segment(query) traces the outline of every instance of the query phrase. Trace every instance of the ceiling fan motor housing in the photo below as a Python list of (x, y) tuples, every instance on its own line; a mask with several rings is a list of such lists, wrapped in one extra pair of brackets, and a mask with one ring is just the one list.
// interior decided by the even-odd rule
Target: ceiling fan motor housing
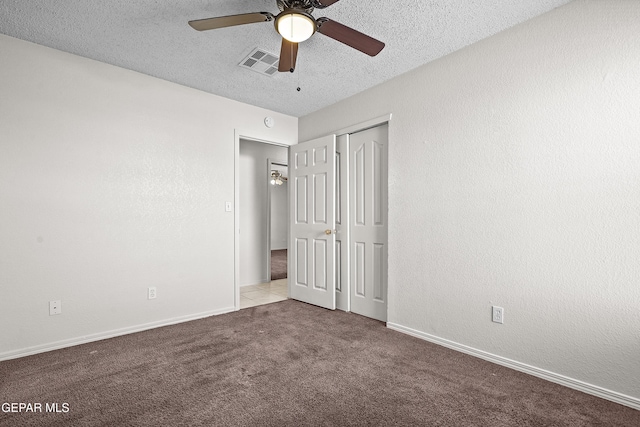
[(314, 8), (311, 1), (307, 0), (276, 0), (277, 5), (278, 9), (282, 12), (288, 9), (292, 9), (297, 11), (301, 11), (310, 14), (313, 12)]

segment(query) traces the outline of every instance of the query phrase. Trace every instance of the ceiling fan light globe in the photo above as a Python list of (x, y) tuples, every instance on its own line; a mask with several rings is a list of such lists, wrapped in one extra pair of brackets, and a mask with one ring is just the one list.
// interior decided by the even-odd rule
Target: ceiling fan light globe
[(316, 32), (316, 24), (314, 20), (308, 16), (297, 12), (283, 12), (277, 17), (276, 24), (276, 29), (281, 36), (290, 42), (297, 43), (304, 41), (311, 37)]

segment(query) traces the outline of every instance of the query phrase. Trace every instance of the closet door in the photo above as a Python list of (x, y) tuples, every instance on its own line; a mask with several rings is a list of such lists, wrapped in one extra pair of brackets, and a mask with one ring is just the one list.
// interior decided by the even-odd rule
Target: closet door
[(388, 126), (384, 125), (351, 134), (349, 140), (349, 158), (350, 164), (349, 173), (350, 189), (349, 193), (350, 257), (350, 300), (352, 312), (383, 321), (387, 321), (387, 256), (388, 252), (387, 237), (387, 186)]
[(336, 308), (345, 311), (350, 311), (349, 276), (349, 216), (348, 212), (349, 204), (348, 196), (349, 168), (348, 156), (349, 148), (349, 135), (345, 134), (337, 137), (336, 144), (336, 200), (335, 219), (337, 232), (336, 235), (335, 254), (336, 270), (335, 286), (336, 292)]
[(289, 164), (290, 230), (289, 260), (289, 294), (291, 298), (330, 309), (336, 309), (335, 272), (335, 208), (336, 141), (335, 134), (325, 137), (291, 146)]

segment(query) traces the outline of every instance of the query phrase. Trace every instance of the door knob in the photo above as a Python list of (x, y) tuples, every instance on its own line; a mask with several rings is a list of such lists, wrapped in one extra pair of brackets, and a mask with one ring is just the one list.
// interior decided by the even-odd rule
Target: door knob
[(325, 232), (326, 236), (327, 235), (335, 234), (336, 232), (336, 230), (334, 230), (326, 229)]

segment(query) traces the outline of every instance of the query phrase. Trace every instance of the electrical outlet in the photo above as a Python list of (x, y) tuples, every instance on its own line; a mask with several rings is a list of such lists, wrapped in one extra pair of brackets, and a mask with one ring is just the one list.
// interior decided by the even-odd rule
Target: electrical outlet
[(501, 307), (496, 306), (492, 306), (492, 321), (498, 323), (503, 324), (504, 322), (504, 309)]
[(57, 315), (62, 313), (61, 302), (60, 300), (56, 300), (54, 301), (50, 301), (49, 304), (49, 314), (52, 315)]
[(148, 299), (155, 299), (157, 295), (156, 288), (157, 287), (149, 287), (148, 290)]

